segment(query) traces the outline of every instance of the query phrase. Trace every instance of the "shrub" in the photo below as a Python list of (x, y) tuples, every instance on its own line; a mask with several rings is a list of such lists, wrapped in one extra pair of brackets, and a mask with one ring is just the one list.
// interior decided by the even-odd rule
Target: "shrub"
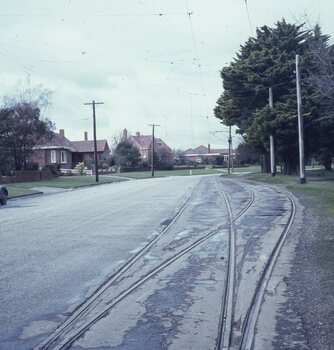
[(61, 168), (60, 164), (49, 164), (45, 165), (42, 169), (42, 171), (48, 172), (52, 175), (57, 176), (59, 176), (61, 172), (60, 171), (60, 166)]
[(25, 170), (38, 170), (39, 168), (39, 164), (36, 162), (27, 162), (25, 165)]
[(84, 163), (85, 167), (89, 170), (92, 170), (94, 167), (94, 160), (92, 158), (88, 158), (86, 159), (85, 159)]
[(83, 175), (84, 174), (85, 166), (84, 162), (79, 162), (77, 165), (76, 163), (75, 170), (77, 170), (80, 175)]

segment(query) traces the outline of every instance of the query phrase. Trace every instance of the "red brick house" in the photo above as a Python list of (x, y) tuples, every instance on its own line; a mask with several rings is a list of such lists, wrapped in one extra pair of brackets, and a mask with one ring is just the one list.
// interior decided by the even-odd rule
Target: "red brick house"
[[(151, 156), (153, 139), (152, 135), (141, 135), (139, 131), (135, 133), (137, 134), (128, 136), (126, 128), (123, 131), (123, 140), (127, 140), (133, 144), (139, 151), (143, 160), (148, 162)], [(172, 149), (160, 138), (154, 137), (154, 151), (158, 157), (167, 161), (172, 162), (174, 158), (174, 153)]]
[[(30, 160), (38, 163), (40, 167), (42, 167), (48, 164), (60, 164), (61, 168), (66, 169), (71, 169), (79, 162), (85, 161), (88, 158), (94, 159), (94, 144), (93, 140), (88, 140), (88, 135), (86, 131), (84, 134), (84, 141), (71, 141), (65, 137), (65, 130), (60, 128), (59, 133), (54, 133), (52, 140), (46, 140), (34, 148), (34, 152)], [(108, 158), (110, 154), (110, 151), (107, 140), (97, 140), (97, 150), (98, 160), (103, 160)]]
[[(207, 148), (206, 146), (201, 145), (193, 149), (191, 148), (187, 149), (183, 154), (186, 160), (201, 163), (205, 158), (210, 159), (214, 158), (218, 156), (223, 156), (227, 161), (228, 157), (228, 149), (212, 149), (209, 143)], [(232, 154), (234, 158), (235, 154), (235, 153), (232, 149)]]

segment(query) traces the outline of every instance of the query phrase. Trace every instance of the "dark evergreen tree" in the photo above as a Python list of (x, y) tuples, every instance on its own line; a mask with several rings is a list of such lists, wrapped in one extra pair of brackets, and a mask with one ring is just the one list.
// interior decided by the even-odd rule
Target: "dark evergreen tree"
[[(295, 58), (296, 54), (302, 55), (302, 65), (307, 65), (310, 58), (308, 51), (309, 42), (312, 37), (312, 33), (304, 30), (302, 25), (289, 24), (284, 19), (273, 28), (265, 26), (257, 29), (256, 38), (251, 38), (243, 45), (235, 60), (229, 66), (222, 68), (221, 75), (223, 82), (224, 92), (218, 100), (214, 111), (217, 118), (221, 119), (225, 125), (237, 125), (246, 142), (262, 154), (265, 161), (264, 170), (268, 172), (269, 137), (270, 133), (275, 136), (277, 158), (283, 165), (283, 169), (286, 174), (296, 173), (298, 164), (298, 124), (296, 99)], [(318, 111), (310, 97), (310, 88), (303, 89), (303, 98), (304, 118), (306, 126), (318, 117)], [(268, 107), (268, 92), (270, 86), (273, 90), (274, 100), (274, 111)], [(311, 135), (306, 132), (305, 137), (309, 143)]]

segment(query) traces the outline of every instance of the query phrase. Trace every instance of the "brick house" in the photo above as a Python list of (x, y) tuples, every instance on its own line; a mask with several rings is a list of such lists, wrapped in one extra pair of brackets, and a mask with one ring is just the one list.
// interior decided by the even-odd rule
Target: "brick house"
[[(185, 151), (184, 151), (183, 155), (187, 161), (191, 161), (195, 162), (200, 163), (206, 158), (206, 159), (210, 159), (214, 158), (218, 156), (224, 156), (224, 160), (228, 160), (228, 149), (212, 149), (209, 143), (207, 148), (206, 146), (201, 145), (195, 148), (194, 149), (190, 148)], [(232, 154), (234, 158), (235, 154), (235, 153), (232, 149)]]
[[(94, 159), (94, 140), (88, 140), (88, 132), (84, 132), (84, 141), (72, 141), (71, 143), (76, 150), (73, 154), (73, 161), (76, 165), (79, 162), (83, 162), (88, 159)], [(97, 157), (99, 161), (108, 159), (110, 155), (110, 151), (107, 140), (103, 139), (104, 140), (97, 140)]]
[[(134, 147), (136, 147), (139, 151), (143, 160), (145, 161), (149, 161), (151, 156), (153, 139), (152, 135), (141, 135), (139, 131), (135, 133), (137, 134), (128, 136), (127, 130), (124, 128), (122, 139), (124, 141), (126, 140), (132, 143)], [(154, 137), (154, 150), (157, 155), (160, 159), (164, 159), (165, 161), (172, 162), (174, 158), (174, 151), (160, 138)]]
[[(84, 134), (84, 141), (71, 141), (65, 137), (65, 130), (60, 128), (59, 133), (54, 133), (54, 134), (51, 140), (46, 140), (42, 142), (34, 148), (34, 152), (29, 161), (37, 162), (40, 168), (48, 164), (60, 164), (61, 168), (66, 169), (72, 169), (78, 162), (82, 162), (88, 158), (94, 159), (94, 144), (93, 140), (88, 140), (88, 135), (86, 131)], [(97, 150), (98, 160), (103, 160), (108, 158), (110, 154), (110, 151), (107, 140), (97, 140)]]

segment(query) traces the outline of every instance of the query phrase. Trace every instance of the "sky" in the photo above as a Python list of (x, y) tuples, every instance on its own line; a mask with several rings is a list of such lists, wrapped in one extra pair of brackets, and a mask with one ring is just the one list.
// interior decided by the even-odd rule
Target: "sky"
[[(43, 113), (56, 124), (56, 130), (64, 129), (66, 137), (72, 140), (82, 140), (86, 130), (91, 140), (93, 134), (92, 107), (84, 104), (94, 101), (104, 103), (96, 107), (97, 139), (107, 139), (111, 145), (125, 127), (131, 135), (138, 131), (145, 136), (151, 134), (153, 128), (148, 124), (157, 124), (155, 135), (161, 138), (173, 149), (183, 149), (210, 144), (212, 148), (227, 148), (227, 130), (213, 114), (213, 110), (222, 90), (220, 70), (231, 62), (243, 43), (255, 33), (257, 27), (265, 25), (272, 26), (284, 17), (287, 21), (298, 22), (320, 23), (324, 33), (334, 36), (334, 22), (331, 17), (334, 12), (334, 0), (120, 0), (0, 0), (1, 5), (0, 22), (0, 99), (15, 94), (18, 82), (30, 81), (31, 86), (40, 85), (52, 91), (51, 106)], [(241, 138), (235, 135), (232, 142), (237, 145)]]

